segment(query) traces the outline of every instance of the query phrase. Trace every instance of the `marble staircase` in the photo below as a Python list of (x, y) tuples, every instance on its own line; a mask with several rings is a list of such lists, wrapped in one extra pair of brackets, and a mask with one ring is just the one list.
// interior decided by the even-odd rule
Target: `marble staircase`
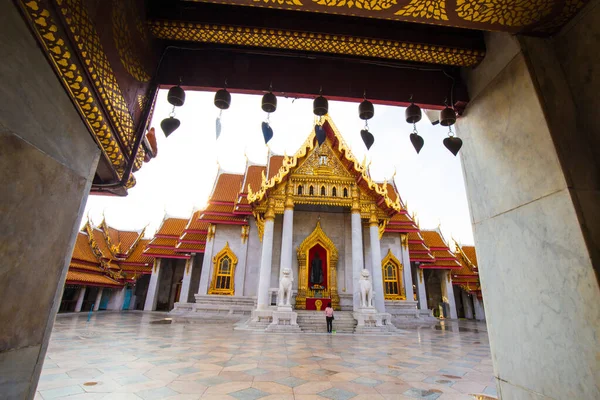
[[(294, 310), (298, 313), (297, 322), (302, 332), (315, 333), (327, 333), (325, 316), (323, 311)], [(356, 322), (352, 315), (352, 312), (348, 311), (334, 311), (335, 320), (333, 322), (333, 328), (338, 333), (354, 333)]]

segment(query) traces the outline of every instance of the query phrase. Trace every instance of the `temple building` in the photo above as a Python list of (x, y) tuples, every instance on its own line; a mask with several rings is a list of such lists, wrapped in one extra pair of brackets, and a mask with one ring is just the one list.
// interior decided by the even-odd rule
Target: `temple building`
[(145, 296), (152, 269), (153, 258), (142, 253), (150, 240), (144, 238), (144, 230), (136, 231), (122, 231), (111, 227), (103, 220), (99, 226), (94, 226), (89, 220), (78, 234), (68, 271), (59, 312), (73, 312), (88, 311), (92, 308), (98, 310), (143, 309)]
[(243, 174), (219, 170), (206, 209), (195, 211), (190, 219), (167, 216), (144, 251), (145, 256), (155, 258), (144, 306), (144, 310), (173, 310), (174, 315), (187, 317), (209, 313), (252, 316), (256, 320), (272, 321), (272, 313), (279, 305), (280, 282), (285, 270), (291, 271), (292, 285), (291, 310), (323, 310), (329, 301), (336, 310), (354, 312), (360, 309), (359, 281), (363, 270), (367, 270), (373, 287), (373, 308), (377, 313), (388, 315), (387, 323), (404, 326), (432, 320), (432, 309), (437, 317), (458, 318), (455, 297), (461, 297), (461, 287), (452, 281), (454, 272), (462, 272), (463, 264), (451, 250), (439, 230), (421, 230), (410, 215), (393, 182), (374, 182), (365, 163), (356, 160), (330, 118), (326, 117), (323, 127), (327, 136), (320, 146), (313, 131), (293, 157), (270, 154), (266, 165), (256, 165), (248, 161)]

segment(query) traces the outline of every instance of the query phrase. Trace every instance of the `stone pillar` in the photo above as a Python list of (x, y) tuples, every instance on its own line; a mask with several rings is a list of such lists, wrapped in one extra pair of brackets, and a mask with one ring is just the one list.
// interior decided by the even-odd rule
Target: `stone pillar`
[(77, 302), (75, 308), (74, 312), (80, 312), (82, 311), (82, 307), (85, 296), (86, 291), (87, 287), (85, 286), (84, 286), (79, 289)]
[(461, 290), (462, 301), (465, 315), (466, 320), (467, 319), (473, 319), (473, 303), (477, 297), (473, 296), (473, 300), (472, 300), (470, 295), (466, 292), (463, 290)]
[(238, 264), (235, 271), (234, 280), (234, 296), (244, 296), (245, 288), (245, 283), (246, 273), (248, 258), (248, 246), (250, 230), (250, 225), (244, 225), (240, 228), (241, 230), (240, 234), (242, 244), (240, 252), (238, 258)]
[(199, 283), (198, 294), (201, 295), (208, 295), (208, 288), (211, 277), (212, 269), (212, 256), (214, 248), (214, 240), (216, 229), (216, 225), (210, 224), (208, 229), (207, 240), (205, 247), (205, 251), (202, 264), (201, 275)]
[(450, 314), (450, 319), (457, 319), (457, 313), (453, 287), (451, 275), (451, 270), (440, 270), (440, 274), (442, 290), (442, 296), (446, 298), (449, 304)]
[(377, 216), (375, 212), (375, 205), (372, 204), (371, 215), (369, 222), (370, 247), (372, 270), (372, 281), (374, 296), (374, 305), (377, 311), (381, 313), (385, 313), (385, 304), (383, 282), (381, 262), (382, 261), (379, 234), (379, 228)]
[(460, 151), (471, 214), (493, 363), (501, 396), (506, 399), (544, 398), (563, 399), (600, 399), (598, 383), (598, 339), (600, 335), (600, 290), (598, 282), (600, 259), (600, 124), (597, 111), (600, 106), (600, 53), (589, 50), (597, 47), (600, 30), (600, 8), (598, 0), (592, 0), (559, 32), (547, 39), (486, 33), (486, 57), (480, 65), (465, 74), (471, 100), (456, 128), (465, 145)]
[(17, 6), (20, 2), (5, 1), (0, 8), (0, 47), (7, 56), (0, 65), (0, 96), (2, 103), (0, 110), (0, 189), (1, 196), (0, 232), (0, 272), (11, 279), (0, 279), (0, 397), (15, 399), (33, 399), (57, 311), (60, 305), (66, 274), (88, 195), (100, 156), (100, 151), (46, 57), (42, 52)]
[(353, 311), (360, 311), (360, 294), (359, 281), (364, 266), (362, 232), (362, 227), (360, 209), (357, 186), (353, 185), (351, 190), (352, 194), (351, 224), (352, 244), (352, 279), (353, 301)]
[(154, 311), (156, 308), (158, 296), (158, 290), (160, 277), (161, 267), (161, 263), (162, 259), (158, 258), (155, 259), (153, 268), (149, 283), (144, 307), (144, 311)]
[(101, 301), (104, 288), (100, 287), (99, 289), (98, 287), (98, 291), (94, 305), (94, 311), (98, 311), (99, 309), (100, 303)]
[(426, 288), (425, 282), (424, 273), (423, 269), (422, 269), (417, 266), (416, 268), (417, 278), (416, 276), (418, 295), (419, 309), (423, 310), (427, 310), (428, 308)]
[(408, 245), (408, 234), (401, 234), (401, 261), (403, 265), (403, 279), (405, 288), (406, 296), (406, 301), (414, 301), (412, 270), (410, 260), (409, 250)]
[(183, 278), (181, 281), (181, 290), (179, 293), (179, 297), (176, 302), (183, 303), (187, 303), (190, 293), (190, 285), (192, 278), (192, 271), (194, 268), (194, 257), (197, 255), (194, 253), (192, 253), (191, 257), (185, 261), (185, 267), (183, 271)]
[(265, 310), (269, 308), (270, 304), (269, 290), (271, 285), (271, 272), (274, 223), (275, 216), (274, 209), (274, 201), (271, 197), (268, 201), (268, 205), (267, 210), (264, 216), (264, 226), (260, 270), (257, 294), (257, 310)]
[(292, 195), (293, 197), (293, 186), (289, 182), (286, 189), (287, 193), (285, 204), (285, 208), (283, 217), (282, 238), (281, 252), (280, 273), (280, 279), (282, 275), (281, 271), (285, 268), (292, 270), (293, 250), (293, 223), (294, 205)]
[(482, 300), (475, 296), (473, 296), (473, 300), (475, 315), (475, 319), (478, 320), (482, 321), (486, 319), (485, 317), (485, 313)]

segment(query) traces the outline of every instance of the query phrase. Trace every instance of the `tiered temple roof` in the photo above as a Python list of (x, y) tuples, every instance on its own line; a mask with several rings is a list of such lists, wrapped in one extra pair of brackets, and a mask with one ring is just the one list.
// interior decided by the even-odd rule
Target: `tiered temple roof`
[(159, 258), (168, 258), (189, 259), (191, 254), (182, 251), (178, 251), (179, 240), (188, 224), (188, 218), (178, 218), (165, 215), (165, 216), (153, 239), (148, 243), (143, 253), (144, 255)]
[(66, 284), (106, 287), (122, 287), (127, 282), (132, 282), (144, 274), (151, 274), (153, 258), (143, 254), (144, 249), (149, 241), (148, 239), (143, 239), (144, 231), (122, 231), (108, 226), (104, 220), (99, 226), (94, 226), (88, 221), (78, 234), (66, 279)]
[(456, 255), (462, 267), (458, 270), (453, 272), (452, 276), (453, 284), (458, 285), (464, 290), (469, 293), (471, 293), (481, 297), (481, 287), (479, 277), (475, 247), (474, 246), (460, 245), (456, 244)]
[(433, 269), (460, 269), (461, 265), (456, 256), (453, 254), (439, 229), (434, 230), (423, 230), (422, 235), (425, 241), (425, 245), (429, 248), (434, 259), (434, 263), (425, 263), (420, 265), (420, 268)]

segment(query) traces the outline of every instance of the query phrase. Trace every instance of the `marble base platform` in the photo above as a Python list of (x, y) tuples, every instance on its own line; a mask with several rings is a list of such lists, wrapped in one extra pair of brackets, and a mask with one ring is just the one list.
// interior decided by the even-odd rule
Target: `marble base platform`
[(297, 313), (293, 311), (291, 307), (278, 307), (277, 310), (272, 312), (272, 321), (266, 329), (266, 331), (273, 332), (302, 332), (297, 322)]
[(391, 322), (392, 317), (390, 313), (378, 313), (375, 308), (363, 308), (353, 313), (353, 318), (358, 322), (354, 332), (360, 334), (369, 333), (391, 333), (396, 331), (396, 327)]
[(195, 295), (196, 303), (175, 303), (174, 308), (168, 315), (173, 317), (175, 322), (193, 322), (197, 319), (203, 322), (213, 319), (217, 320), (228, 319), (238, 320), (251, 315), (252, 311), (255, 307), (256, 297), (236, 296), (221, 296)]
[(418, 303), (415, 301), (405, 301), (403, 300), (399, 301), (387, 300), (385, 302), (386, 312), (391, 314), (391, 322), (398, 328), (407, 328), (426, 325), (433, 325), (439, 321), (432, 315), (432, 310), (421, 310), (417, 308)]

